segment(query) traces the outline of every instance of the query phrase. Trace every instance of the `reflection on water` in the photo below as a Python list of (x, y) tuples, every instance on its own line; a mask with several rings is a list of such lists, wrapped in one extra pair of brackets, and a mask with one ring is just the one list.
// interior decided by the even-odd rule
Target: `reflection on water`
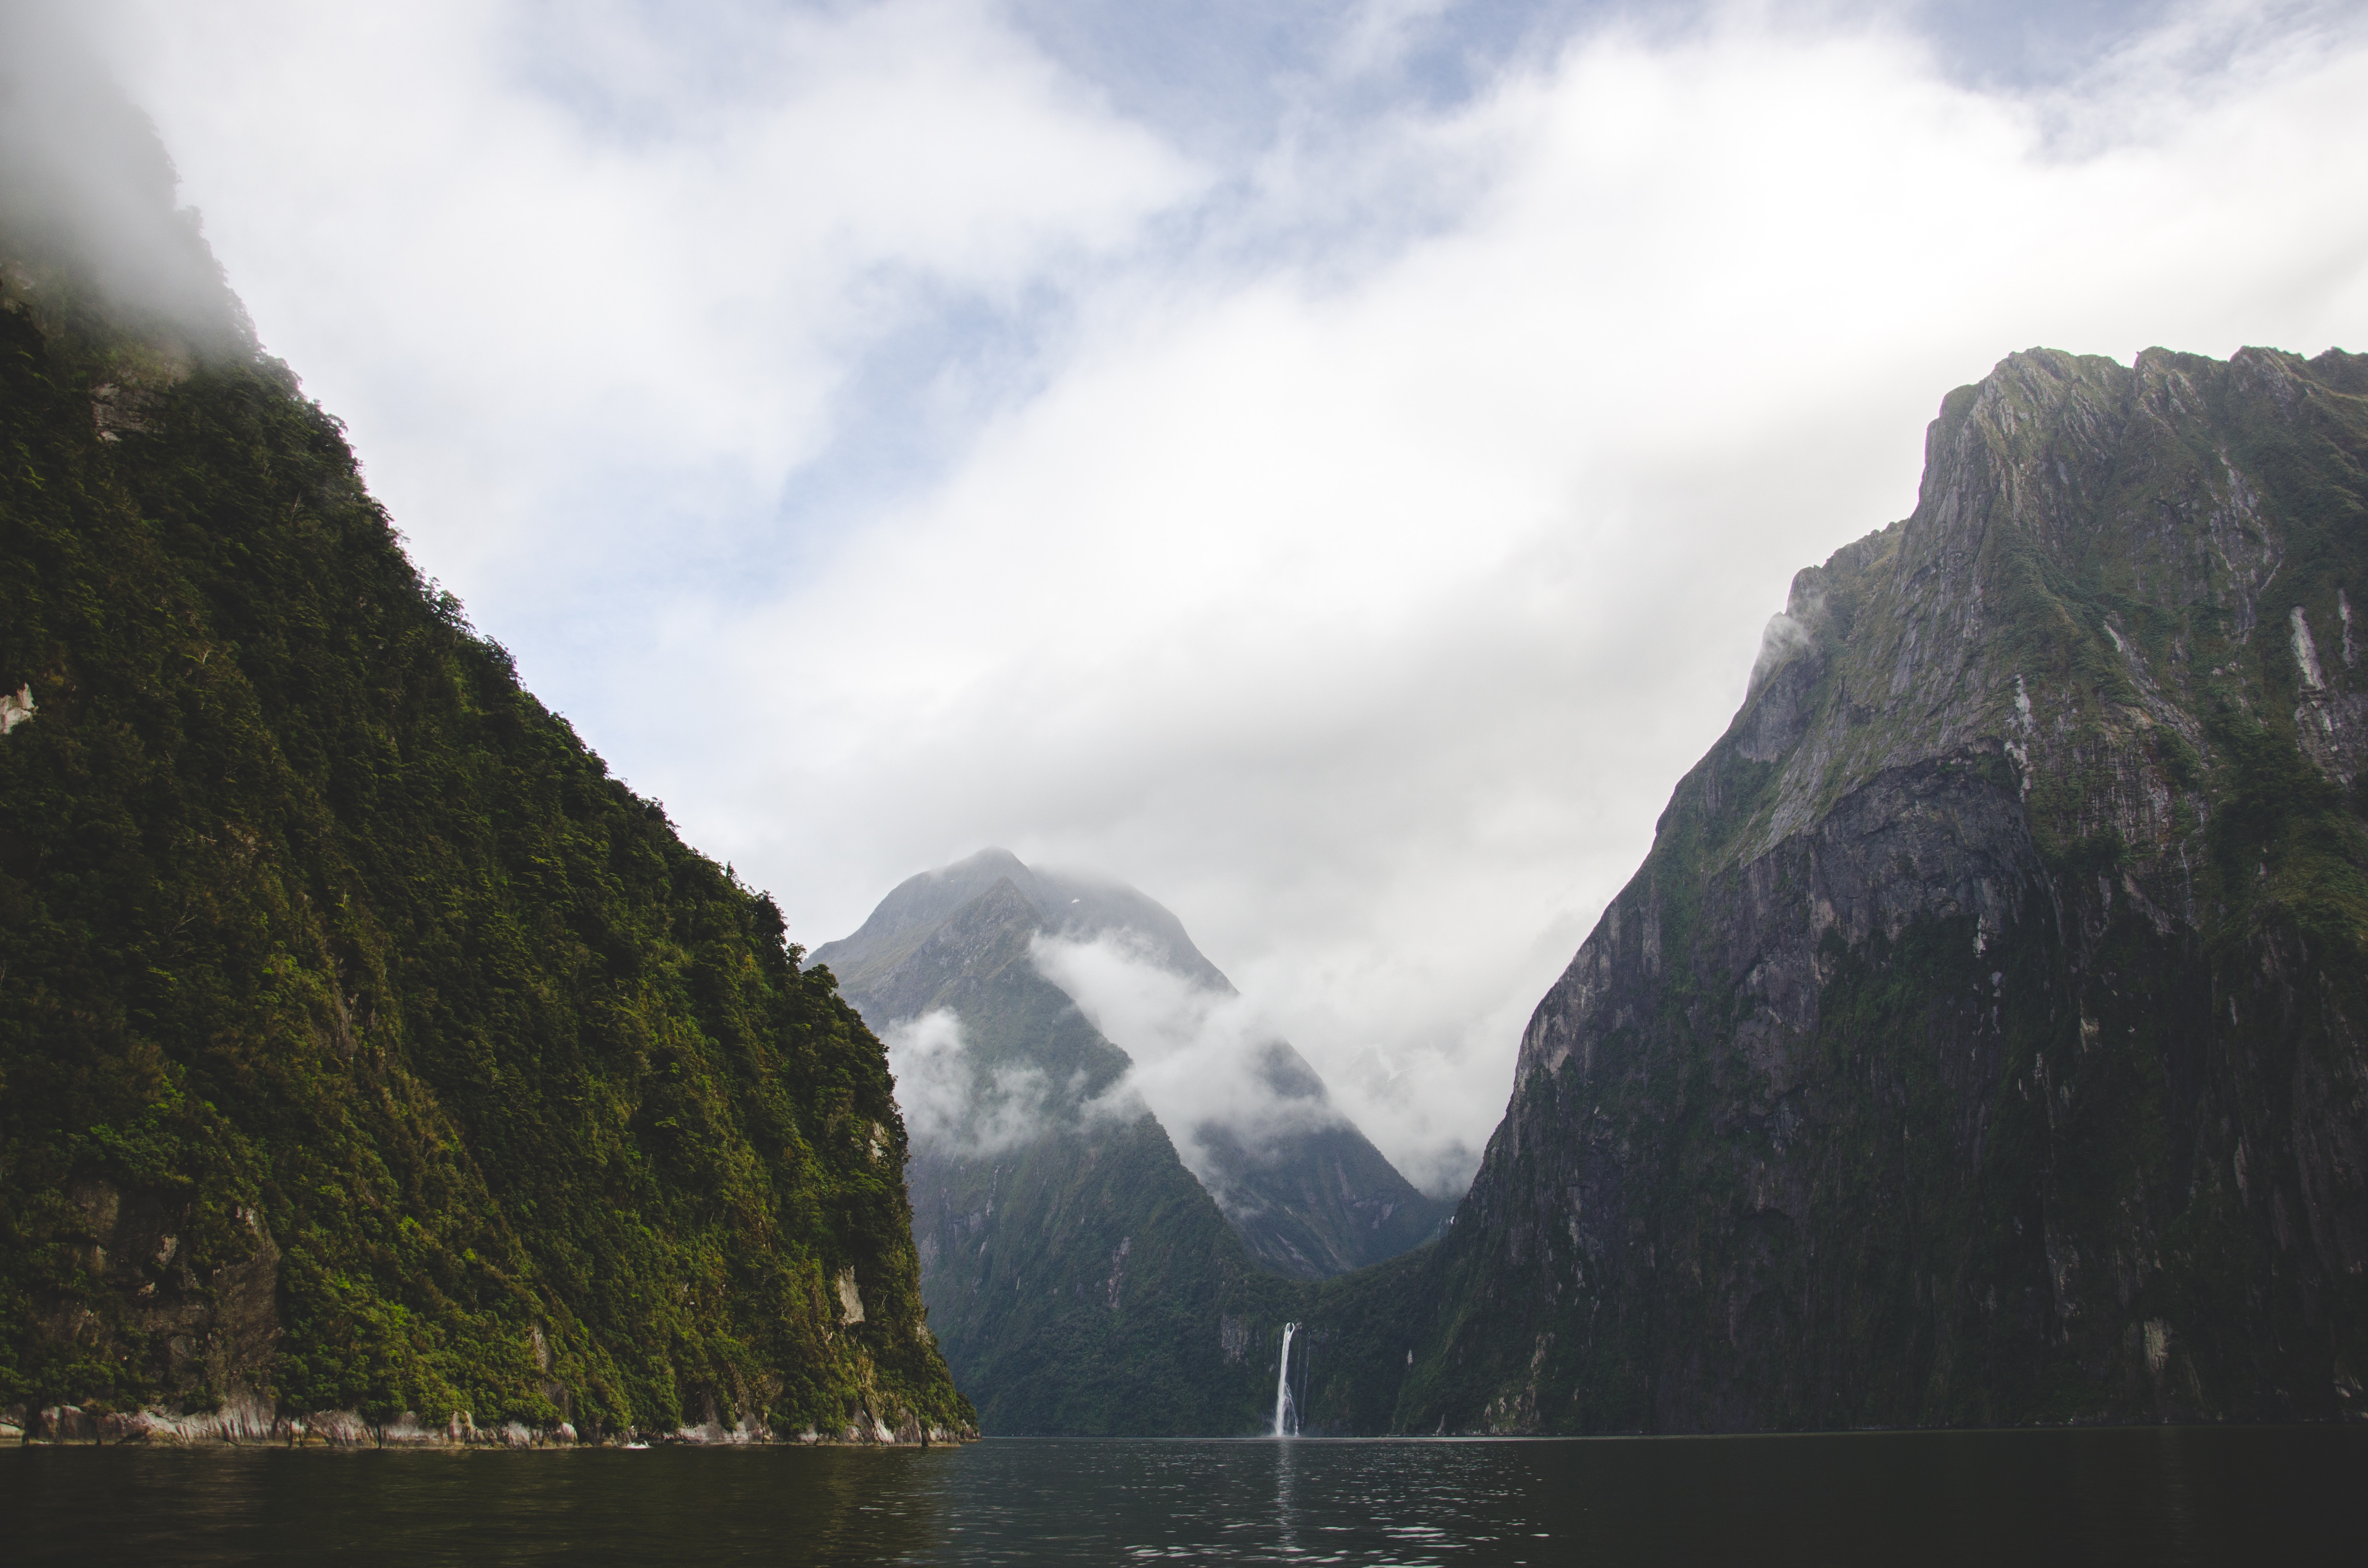
[(11, 1563), (131, 1558), (148, 1563), (447, 1562), (1110, 1563), (1146, 1562), (1338, 1563), (2362, 1563), (2368, 1553), (2368, 1428), (2146, 1429), (1535, 1442), (1135, 1441), (992, 1440), (962, 1449), (357, 1453), (270, 1450), (0, 1449), (0, 1558)]
[(1290, 1557), (1300, 1555), (1294, 1510), (1293, 1480), (1302, 1443), (1292, 1441), (1276, 1444), (1275, 1456), (1275, 1515), (1277, 1533), (1276, 1552), (1278, 1556)]

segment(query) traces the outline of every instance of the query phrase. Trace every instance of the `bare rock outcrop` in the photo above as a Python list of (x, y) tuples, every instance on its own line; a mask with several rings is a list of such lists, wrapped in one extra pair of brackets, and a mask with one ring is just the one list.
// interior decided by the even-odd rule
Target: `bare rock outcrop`
[(1508, 1112), (1446, 1243), (1403, 1280), (1389, 1378), (1345, 1378), (1333, 1391), (1335, 1424), (1372, 1430), (1702, 1430), (2060, 1420), (2334, 1418), (2354, 1414), (2368, 1348), (2368, 685), (2351, 621), (2368, 581), (2368, 358), (2244, 350), (2227, 363), (2151, 349), (2131, 366), (2041, 350), (2014, 356), (1942, 405), (1916, 513), (1798, 574), (1731, 729), (1678, 787), (1649, 856), (1534, 1013)]

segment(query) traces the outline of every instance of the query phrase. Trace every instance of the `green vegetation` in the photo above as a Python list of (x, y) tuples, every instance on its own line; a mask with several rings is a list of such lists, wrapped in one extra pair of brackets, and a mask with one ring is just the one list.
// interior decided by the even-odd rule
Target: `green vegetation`
[[(634, 796), (517, 681), (509, 656), (413, 570), (333, 421), (253, 352), (200, 352), (110, 315), (68, 264), (21, 267), (0, 323), (0, 687), (29, 687), (36, 711), (0, 738), (0, 1405), (199, 1410), (258, 1395), (288, 1413), (345, 1408), (381, 1423), (404, 1411), (603, 1431), (741, 1420), (835, 1434), (868, 1414), (891, 1427), (959, 1429), (972, 1420), (924, 1326), (903, 1176), (905, 1141), (882, 1048), (821, 971), (801, 972), (776, 905), (681, 843), (656, 804)], [(138, 411), (101, 434), (94, 403)]]

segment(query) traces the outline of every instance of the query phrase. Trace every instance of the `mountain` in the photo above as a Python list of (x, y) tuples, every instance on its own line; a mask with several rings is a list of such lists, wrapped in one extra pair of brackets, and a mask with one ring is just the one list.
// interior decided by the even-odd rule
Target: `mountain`
[(2244, 350), (2226, 362), (2151, 349), (2131, 365), (2042, 350), (2015, 355), (1941, 405), (1915, 513), (1797, 575), (1733, 724), (1676, 790), (1649, 854), (1531, 1017), (1507, 1114), (1441, 1245), (1332, 1284), (1313, 1312), (1318, 1423), (1349, 1431), (1683, 1431), (2060, 1421), (2341, 1418), (2368, 1405), (2368, 687), (2356, 625), (2368, 573), (2368, 357)]
[(857, 932), (815, 949), (815, 961), (830, 965), (852, 993), (875, 983), (969, 902), (1008, 881), (1051, 933), (1079, 939), (1121, 932), (1146, 949), (1160, 964), (1205, 987), (1231, 992), (1227, 979), (1200, 952), (1174, 914), (1132, 887), (1032, 869), (1007, 851), (991, 847), (952, 865), (909, 878), (886, 895)]
[(1131, 1064), (1034, 966), (1030, 949), (1042, 916), (1009, 880), (999, 880), (952, 911), (884, 972), (852, 969), (845, 989), (881, 1025), (944, 1006), (962, 1020), (959, 1047), (899, 1065), (898, 1091), (916, 1132), (906, 1176), (931, 1326), (989, 1433), (1228, 1435), (1256, 1428), (1271, 1379), (1228, 1331), (1257, 1271), (1245, 1248), (1183, 1164), (1156, 1119), (1137, 1105), (1088, 1118), (1085, 1106), (1118, 1085)]
[(1034, 870), (998, 849), (901, 883), (853, 936), (815, 950), (856, 1007), (882, 1032), (914, 1031), (900, 1054), (898, 1092), (915, 1131), (908, 1177), (931, 1324), (987, 1429), (1001, 1432), (1231, 1433), (1255, 1429), (1271, 1417), (1274, 1348), (1290, 1293), (1263, 1270), (1311, 1280), (1400, 1253), (1434, 1233), (1448, 1206), (1416, 1191), (1331, 1105), (1319, 1077), (1286, 1042), (1263, 1040), (1243, 1061), (1263, 1093), (1290, 1111), (1278, 1136), (1247, 1139), (1213, 1125), (1183, 1129), (1210, 1182), (1198, 1179), (1158, 1118), (1121, 1088), (1133, 1062), (1038, 965), (1043, 939), (1123, 938), (1129, 954), (1211, 992), (1233, 993), (1170, 913), (1134, 890)]
[(0, 1403), (14, 1425), (118, 1437), (528, 1441), (625, 1434), (923, 1440), (973, 1427), (925, 1324), (904, 1178), (905, 1138), (881, 1042), (790, 944), (777, 905), (688, 846), (518, 682), (509, 656), (413, 568), (334, 421), (255, 342), (193, 225), (172, 209), (172, 168), (137, 112), (88, 84), (32, 73), (17, 54), (0, 104), (0, 565), (9, 587), (0, 638)]
[[(1233, 998), (1233, 984), (1198, 950), (1173, 913), (1133, 888), (1032, 869), (1005, 850), (989, 848), (962, 862), (909, 879), (890, 893), (855, 934), (815, 950), (814, 961), (831, 967), (855, 1006), (882, 1028), (942, 1007), (954, 1011), (996, 1060), (1044, 1060), (1045, 1021), (1033, 1017), (1015, 1024), (984, 1012), (978, 975), (943, 963), (941, 934), (969, 928), (977, 918), (969, 906), (993, 893), (985, 908), (1024, 927), (1025, 940), (997, 963), (1027, 956), (1027, 943), (1042, 937), (1074, 942), (1115, 937), (1129, 959), (1167, 971), (1201, 992)], [(1282, 1108), (1283, 1130), (1237, 1128), (1209, 1117), (1179, 1131), (1192, 1142), (1191, 1163), (1256, 1259), (1285, 1275), (1319, 1279), (1397, 1255), (1436, 1234), (1452, 1206), (1416, 1190), (1332, 1103), (1321, 1077), (1289, 1042), (1267, 1037), (1231, 1062), (1268, 1105)], [(1095, 1075), (1086, 1100), (1106, 1090), (1129, 1062), (1124, 1052), (1096, 1034), (1114, 1072)], [(1075, 1065), (1067, 1053), (1056, 1051), (1062, 1074)], [(1072, 1027), (1093, 1029), (1080, 1014)]]

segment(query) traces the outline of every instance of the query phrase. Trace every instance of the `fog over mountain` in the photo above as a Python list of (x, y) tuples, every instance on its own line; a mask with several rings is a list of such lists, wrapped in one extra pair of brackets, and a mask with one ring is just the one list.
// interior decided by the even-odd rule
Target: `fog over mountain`
[(251, 347), (253, 330), (202, 237), (199, 213), (176, 205), (177, 175), (147, 117), (124, 100), (85, 40), (47, 9), (18, 4), (0, 6), (0, 223), (20, 268), (74, 263), (89, 268), (98, 302), (131, 319), (165, 324), (179, 335), (208, 345)]
[[(816, 949), (814, 959), (844, 971), (852, 993), (897, 1055), (901, 1099), (922, 1109), (922, 1124), (976, 1152), (993, 1152), (1039, 1132), (1051, 1087), (1033, 1062), (1013, 1062), (983, 1079), (972, 1064), (958, 1018), (941, 1010), (918, 1012), (922, 999), (874, 980), (980, 894), (1007, 880), (1040, 918), (1027, 947), (1030, 967), (1066, 995), (1097, 1031), (1131, 1059), (1124, 1079), (1104, 1097), (1151, 1110), (1176, 1142), (1188, 1165), (1223, 1205), (1257, 1201), (1234, 1190), (1225, 1172), (1239, 1161), (1263, 1162), (1293, 1135), (1354, 1125), (1319, 1076), (1283, 1038), (1280, 1027), (1206, 959), (1171, 912), (1136, 889), (1101, 879), (1030, 868), (1005, 850), (991, 849), (900, 883), (856, 934)], [(1412, 1177), (1435, 1197), (1453, 1199), (1473, 1152), (1454, 1144)]]
[(1401, 1255), (1439, 1234), (1452, 1204), (1417, 1192), (1333, 1103), (1322, 1079), (1287, 1041), (1259, 1027), (1169, 912), (1130, 887), (1033, 869), (1005, 850), (989, 849), (898, 883), (856, 932), (809, 955), (807, 980), (836, 986), (885, 1040), (912, 1152), (905, 1175), (931, 1332), (988, 1430), (1017, 1434), (1179, 1435), (1245, 1432), (1267, 1417), (1273, 1339), (1315, 1284)]
[(1185, 1165), (1261, 1259), (1285, 1272), (1315, 1278), (1388, 1256), (1428, 1237), (1461, 1189), (1418, 1197), (1334, 1100), (1324, 1080), (1201, 952), (1169, 910), (1124, 884), (1030, 868), (997, 848), (902, 881), (858, 931), (813, 952), (885, 1041), (916, 1147), (936, 1161), (988, 1162), (1042, 1140), (1154, 1118)]
[(1326, 4), (1292, 7), (911, 0), (846, 6), (208, 5), (114, 0), (42, 13), (76, 28), (159, 128), (268, 347), (337, 414), (417, 556), (622, 776), (780, 903), (800, 941), (852, 929), (884, 886), (988, 843), (1152, 887), (1397, 1167), (1442, 1191), (1462, 1183), (1507, 1102), (1522, 1021), (1646, 849), (1668, 785), (1722, 733), (1793, 568), (1914, 507), (1918, 434), (1935, 389), (1971, 381), (2018, 346), (2130, 358), (2155, 342), (2225, 358), (2248, 342), (2311, 353), (2368, 338), (2368, 219), (2351, 188), (2368, 158), (2368, 54), (2356, 6)]

